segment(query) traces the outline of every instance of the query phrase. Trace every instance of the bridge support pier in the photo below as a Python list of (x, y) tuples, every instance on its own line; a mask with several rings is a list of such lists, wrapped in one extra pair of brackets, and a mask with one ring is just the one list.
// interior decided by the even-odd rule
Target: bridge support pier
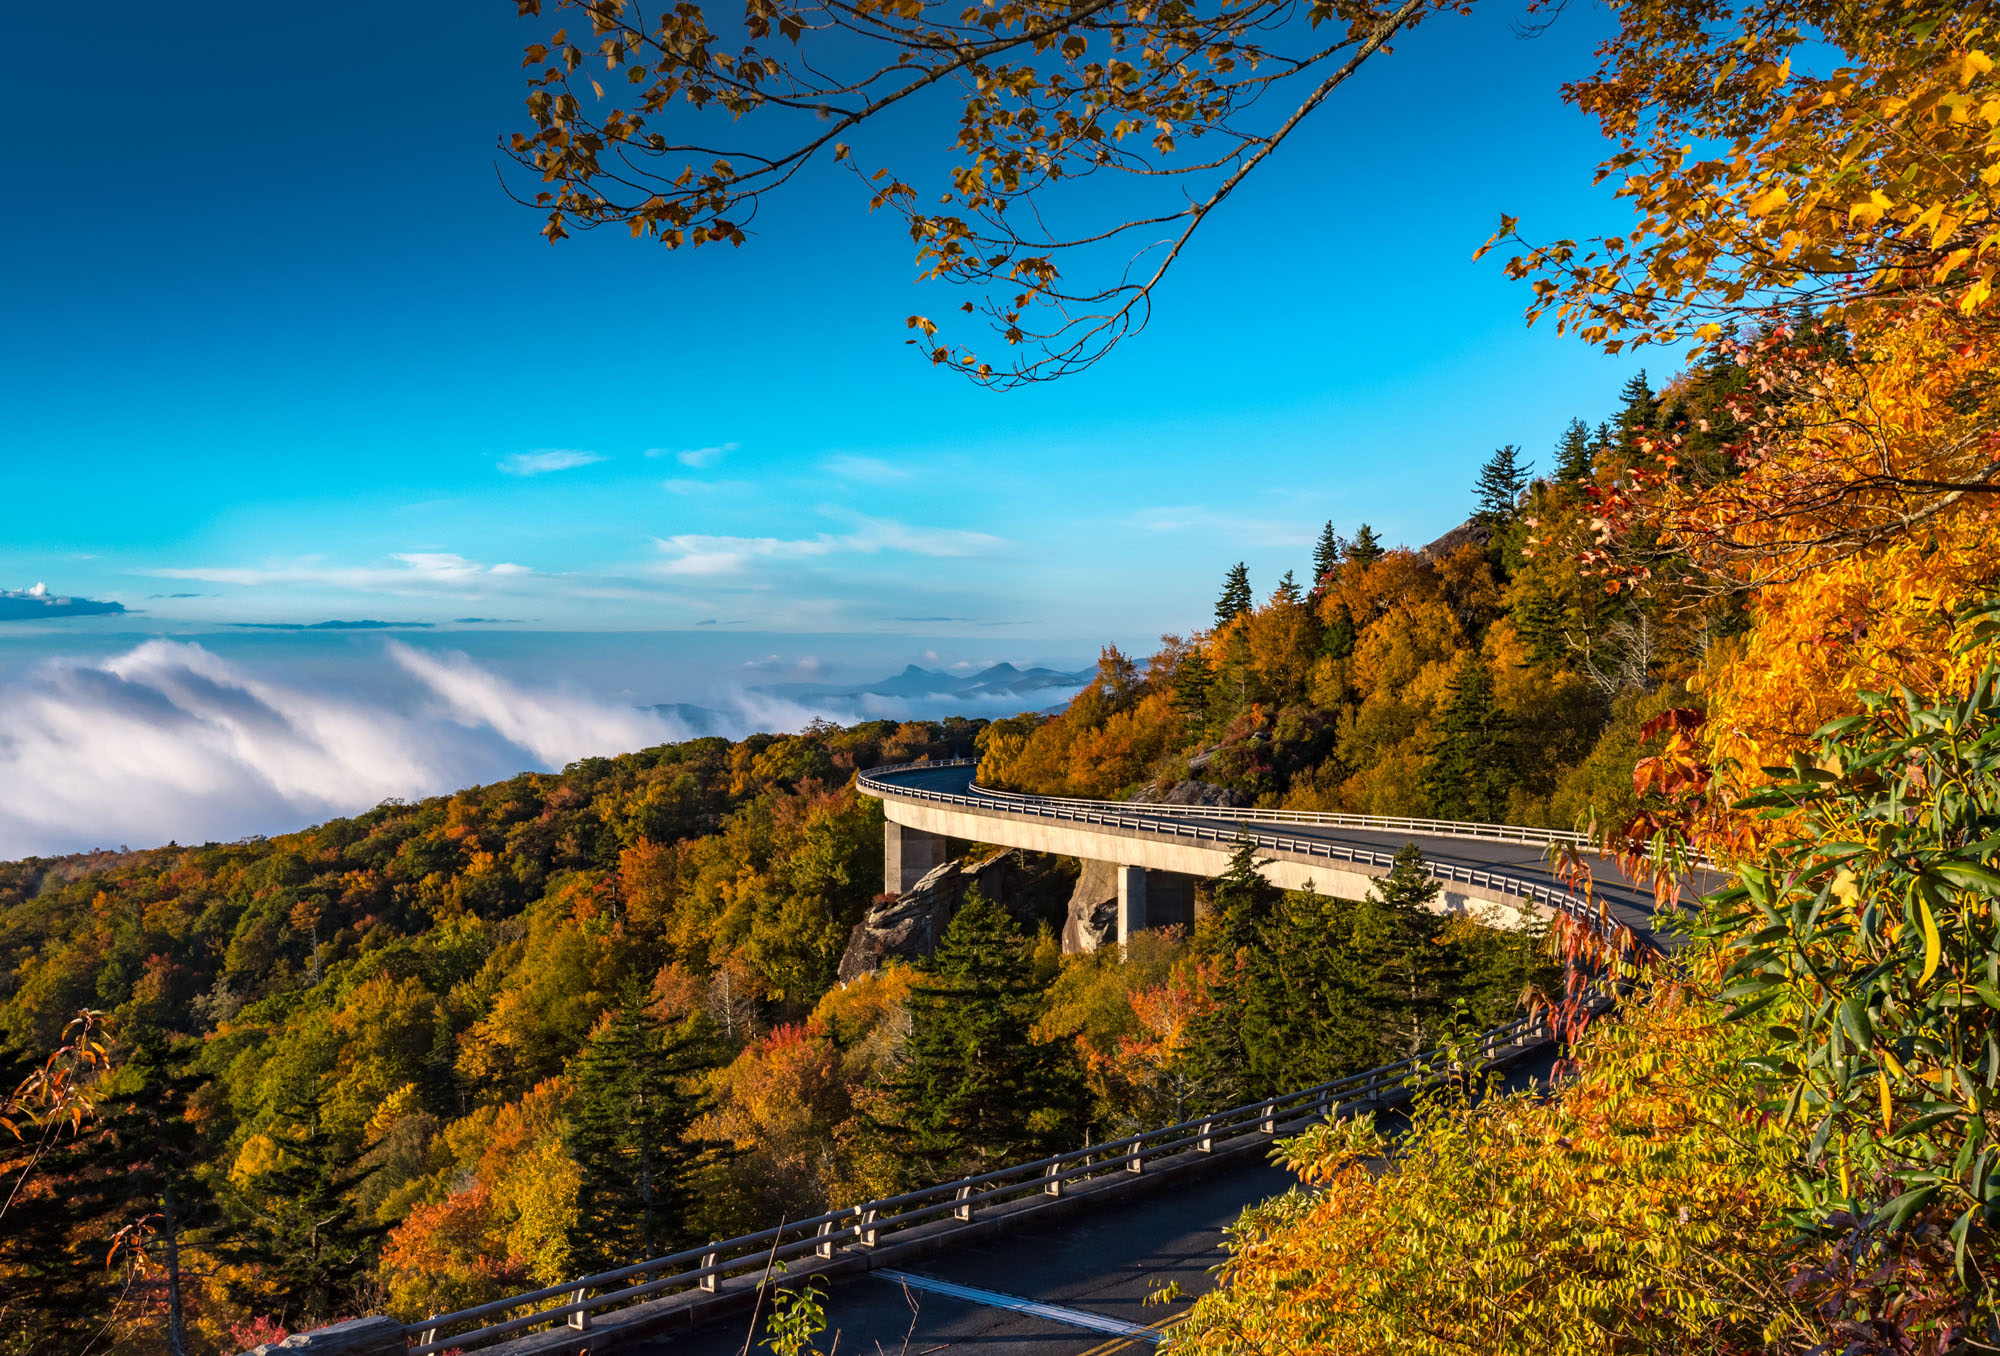
[(884, 893), (900, 895), (910, 890), (926, 875), (946, 860), (948, 840), (945, 836), (922, 831), (888, 820), (885, 824)]
[(1140, 866), (1117, 865), (1113, 868), (1117, 883), (1117, 939), (1121, 949), (1135, 932), (1144, 930), (1148, 924), (1147, 891), (1147, 870)]

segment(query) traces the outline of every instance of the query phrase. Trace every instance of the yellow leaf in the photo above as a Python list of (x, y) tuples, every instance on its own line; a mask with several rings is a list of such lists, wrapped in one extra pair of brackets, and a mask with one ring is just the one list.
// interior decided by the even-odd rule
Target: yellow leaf
[(1941, 939), (1936, 922), (1926, 902), (1920, 899), (1919, 907), (1925, 942), (1925, 962), (1920, 982), (1927, 982), (1937, 969), (1941, 958)]
[(1886, 1072), (1878, 1073), (1882, 1121), (1884, 1133), (1892, 1129), (1892, 1104), (1889, 1080)]

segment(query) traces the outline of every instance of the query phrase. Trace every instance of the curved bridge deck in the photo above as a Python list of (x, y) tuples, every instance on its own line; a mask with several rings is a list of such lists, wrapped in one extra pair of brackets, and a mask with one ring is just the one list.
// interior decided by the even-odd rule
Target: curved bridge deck
[[(921, 834), (1111, 862), (1127, 867), (1207, 877), (1219, 875), (1239, 841), (1255, 843), (1264, 876), (1281, 886), (1357, 898), (1406, 843), (1418, 847), (1432, 876), (1444, 885), (1443, 906), (1509, 924), (1525, 913), (1584, 912), (1589, 904), (1557, 881), (1546, 860), (1551, 843), (1577, 837), (1559, 832), (1447, 821), (1397, 821), (1372, 818), (1023, 795), (980, 787), (971, 761), (879, 769), (862, 775), (858, 789), (882, 800), (889, 823)], [(1593, 859), (1594, 896), (1611, 920), (1642, 936), (1651, 936), (1654, 901), (1650, 889), (1635, 885), (1609, 863)]]

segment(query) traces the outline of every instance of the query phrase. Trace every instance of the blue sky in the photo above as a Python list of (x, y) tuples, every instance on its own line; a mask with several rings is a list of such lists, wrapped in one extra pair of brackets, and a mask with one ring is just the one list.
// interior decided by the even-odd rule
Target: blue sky
[(841, 179), (816, 180), (768, 211), (749, 247), (678, 255), (607, 233), (549, 246), (495, 184), (493, 140), (518, 122), (520, 50), (540, 29), (486, 0), (411, 10), (383, 3), (267, 8), (250, 24), (236, 5), (44, 8), (18, 23), (15, 135), (38, 159), (1, 227), (9, 270), (5, 473), (15, 511), (0, 548), (0, 585), (119, 600), (157, 626), (366, 617), (446, 623), (467, 615), (561, 630), (682, 629), (706, 622), (782, 632), (1137, 640), (1199, 624), (1226, 565), (1246, 558), (1260, 591), (1303, 562), (1318, 524), (1370, 521), (1390, 539), (1418, 544), (1463, 519), (1476, 465), (1503, 440), (1543, 455), (1571, 414), (1601, 415), (1632, 367), (1521, 324), (1524, 289), (1469, 256), (1505, 210), (1542, 234), (1583, 234), (1621, 219), (1589, 174), (1602, 149), (1590, 124), (1559, 103), (1559, 80), (1585, 72), (1606, 17), (1575, 7), (1537, 41), (1513, 37), (1511, 9), (1434, 20), (1346, 89), (1198, 235), (1146, 331), (1087, 374), (1050, 386), (995, 394), (928, 367), (903, 342), (902, 317), (956, 302), (912, 285), (906, 238)]

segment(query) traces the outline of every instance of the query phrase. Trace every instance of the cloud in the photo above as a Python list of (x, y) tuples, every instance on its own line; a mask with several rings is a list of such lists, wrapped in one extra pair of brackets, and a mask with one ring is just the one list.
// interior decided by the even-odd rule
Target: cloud
[(498, 466), (506, 474), (529, 477), (585, 466), (607, 460), (603, 455), (588, 451), (568, 449), (546, 449), (513, 454), (502, 458)]
[(0, 590), (0, 621), (17, 620), (37, 620), (62, 617), (123, 614), (126, 610), (122, 603), (53, 595), (44, 583), (39, 581), (27, 589), (15, 591)]
[(658, 567), (662, 573), (679, 576), (715, 577), (743, 574), (759, 564), (818, 559), (843, 554), (903, 553), (936, 558), (959, 558), (994, 554), (1008, 545), (1003, 539), (981, 532), (958, 529), (915, 527), (892, 520), (872, 518), (835, 508), (821, 510), (827, 516), (849, 522), (851, 530), (842, 534), (824, 533), (808, 538), (747, 537), (682, 534), (654, 540), (667, 559)]
[(1143, 508), (1133, 511), (1126, 520), (1133, 526), (1160, 533), (1191, 531), (1245, 545), (1294, 546), (1309, 545), (1316, 539), (1317, 527), (1290, 521), (1259, 519), (1217, 513), (1204, 506), (1168, 506)]
[(0, 683), (0, 856), (59, 853), (116, 843), (198, 842), (295, 829), (330, 816), (357, 812), (390, 797), (414, 798), (508, 776), (530, 763), (552, 769), (585, 755), (607, 755), (689, 736), (685, 724), (660, 714), (602, 702), (579, 692), (523, 687), (482, 669), (461, 653), (439, 653), (390, 642), (372, 695), (326, 693), (227, 662), (198, 644), (152, 640), (108, 660), (55, 660)]
[(289, 562), (257, 567), (158, 568), (149, 572), (152, 576), (246, 587), (281, 586), (311, 586), (406, 594), (484, 592), (491, 589), (495, 580), (534, 574), (530, 567), (514, 563), (482, 564), (448, 552), (408, 552), (391, 555), (398, 567), (328, 565), (319, 557), (302, 557)]
[(831, 457), (822, 463), (824, 469), (841, 478), (881, 486), (886, 486), (909, 480), (912, 473), (878, 458), (843, 454)]
[(685, 466), (697, 469), (707, 467), (738, 448), (737, 442), (728, 442), (717, 445), (683, 450), (660, 448), (647, 449), (645, 455), (650, 458), (673, 457)]

